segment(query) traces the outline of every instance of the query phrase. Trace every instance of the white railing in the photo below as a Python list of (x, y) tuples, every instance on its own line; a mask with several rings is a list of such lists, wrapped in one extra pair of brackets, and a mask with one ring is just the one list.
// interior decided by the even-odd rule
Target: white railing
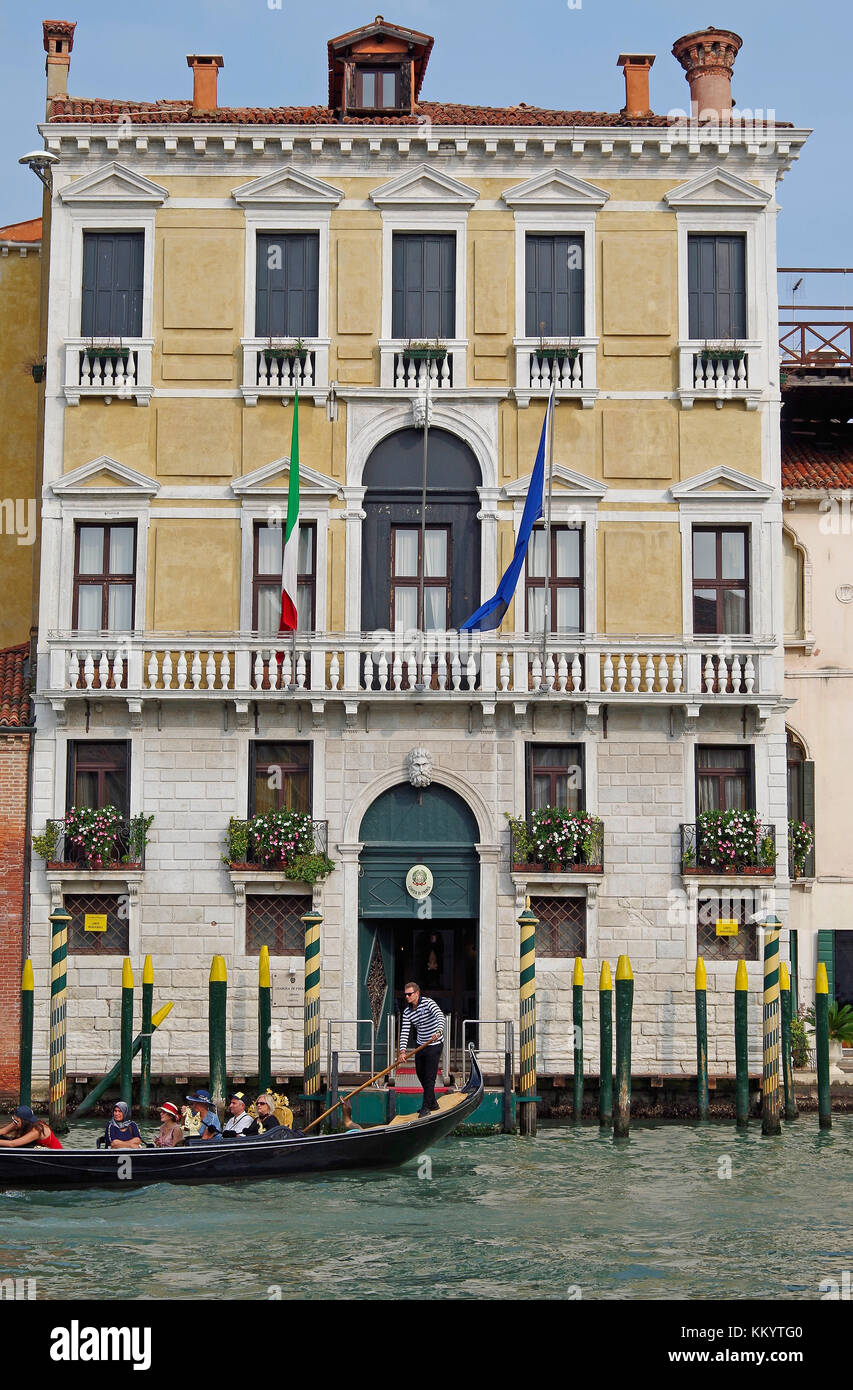
[(134, 399), (140, 404), (147, 404), (153, 392), (152, 381), (153, 340), (133, 339), (103, 339), (96, 342), (90, 339), (65, 339), (64, 393), (69, 404), (76, 405), (82, 396), (97, 396), (109, 401), (113, 399)]
[(49, 638), (49, 691), (53, 696), (78, 694), (177, 693), (252, 695), (310, 692), (331, 695), (364, 693), (379, 697), (416, 693), (425, 698), (448, 695), (508, 696), (535, 693), (604, 697), (615, 700), (725, 697), (756, 698), (775, 693), (774, 643), (769, 639), (740, 644), (737, 650), (712, 644), (714, 639), (613, 639), (586, 635), (553, 639), (542, 662), (541, 640), (525, 634), (487, 635), (453, 632), (425, 634), (379, 632), (371, 634), (297, 634), (296, 639), (252, 636), (175, 637), (168, 634), (134, 634), (121, 643), (114, 638), (75, 635)]
[(329, 339), (306, 339), (304, 356), (286, 355), (282, 349), (262, 338), (241, 339), (243, 361), (241, 391), (247, 405), (256, 405), (259, 396), (272, 396), (285, 400), (297, 390), (303, 392), (326, 391), (329, 383), (328, 371)]
[(683, 407), (690, 408), (696, 400), (713, 400), (719, 409), (729, 400), (746, 402), (748, 408), (755, 408), (761, 395), (762, 378), (767, 375), (763, 365), (764, 355), (759, 342), (736, 342), (730, 350), (715, 349), (696, 341), (679, 343), (679, 395)]
[(535, 339), (515, 339), (516, 363), (515, 394), (520, 404), (527, 405), (532, 395), (548, 394), (553, 386), (557, 396), (579, 396), (584, 406), (591, 406), (598, 395), (596, 361), (597, 338), (582, 338), (560, 350), (561, 345), (542, 345)]
[(424, 391), (429, 378), (430, 391), (466, 387), (466, 352), (467, 342), (462, 340), (451, 340), (443, 344), (447, 349), (446, 355), (440, 360), (426, 360), (410, 357), (406, 350), (407, 344), (401, 340), (381, 340), (379, 344), (380, 352), (380, 384), (381, 388), (412, 391)]

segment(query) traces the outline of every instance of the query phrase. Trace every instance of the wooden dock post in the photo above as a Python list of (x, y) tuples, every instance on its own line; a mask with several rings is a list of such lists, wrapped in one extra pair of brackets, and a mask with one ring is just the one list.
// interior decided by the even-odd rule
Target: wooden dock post
[(19, 1105), (31, 1105), (32, 1054), (33, 1044), (34, 1000), (34, 978), (31, 960), (27, 958), (24, 964), (22, 975), (19, 1086)]
[(66, 1026), (67, 982), (67, 942), (68, 926), (72, 919), (63, 906), (50, 914), (51, 932), (51, 993), (49, 1057), (49, 1124), (55, 1134), (67, 1133)]
[(612, 1007), (612, 981), (609, 962), (604, 961), (601, 966), (599, 986), (600, 1032), (599, 1101), (599, 1126), (608, 1129), (612, 1124), (613, 1096), (613, 1030)]
[(142, 1004), (141, 1033), (143, 1039), (140, 1062), (140, 1081), (139, 1104), (140, 1113), (143, 1118), (147, 1117), (150, 1106), (151, 1074), (151, 1043), (154, 977), (151, 956), (146, 954), (143, 967), (142, 982)]
[(263, 945), (260, 950), (259, 959), (258, 1000), (258, 1087), (260, 1092), (268, 1091), (271, 1084), (271, 981), (268, 945)]
[(130, 959), (124, 957), (122, 971), (120, 1042), (120, 1098), (129, 1106), (129, 1113), (132, 1113), (132, 1067), (134, 979)]
[(737, 966), (735, 986), (735, 1015), (736, 1105), (736, 1123), (738, 1127), (747, 1127), (749, 1120), (748, 1032), (748, 975), (745, 961), (740, 959)]
[(634, 982), (629, 957), (624, 953), (618, 959), (616, 977), (616, 1099), (614, 1118), (614, 1137), (628, 1137), (630, 1127), (631, 1081), (631, 1032)]
[(828, 1020), (829, 994), (828, 977), (825, 963), (821, 961), (817, 966), (815, 985), (815, 1019), (819, 1120), (819, 1128), (826, 1129), (832, 1128), (829, 1066), (829, 1027)]
[(780, 965), (781, 1030), (782, 1066), (784, 1089), (784, 1117), (787, 1122), (799, 1117), (794, 1088), (791, 1049), (792, 998), (788, 968), (783, 960)]
[(709, 1113), (707, 1018), (707, 975), (703, 956), (697, 958), (695, 977), (696, 1042), (697, 1046), (697, 1113), (699, 1120), (707, 1120)]
[(306, 1123), (311, 1123), (320, 1113), (320, 956), (321, 945), (320, 927), (324, 918), (313, 909), (301, 917), (305, 930), (304, 1024), (304, 1084), (303, 1089), (306, 1105)]
[(582, 1113), (584, 1082), (583, 1026), (583, 966), (581, 957), (577, 957), (574, 964), (572, 993), (573, 1004), (573, 1120), (580, 1120)]
[(781, 923), (778, 918), (771, 914), (764, 919), (764, 979), (762, 1024), (763, 1060), (762, 1083), (762, 1134), (766, 1136), (781, 1134), (780, 1103), (780, 1050), (779, 945)]
[(526, 1136), (535, 1136), (537, 1127), (537, 1111), (536, 1092), (537, 1088), (535, 982), (535, 931), (538, 921), (531, 909), (529, 896), (525, 908), (518, 919), (520, 931), (520, 1070), (518, 1104), (520, 1108), (518, 1117), (519, 1133)]
[(214, 955), (209, 978), (209, 1085), (214, 1108), (219, 1112), (224, 1108), (226, 1089), (226, 1029), (227, 1007), (227, 973), (225, 959), (220, 955)]

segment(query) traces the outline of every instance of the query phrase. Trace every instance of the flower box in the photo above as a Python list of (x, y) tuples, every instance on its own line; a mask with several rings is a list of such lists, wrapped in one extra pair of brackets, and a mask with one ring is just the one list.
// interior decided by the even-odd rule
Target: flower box
[(282, 348), (264, 348), (263, 353), (264, 360), (269, 364), (274, 361), (293, 361), (297, 360), (303, 363), (307, 361), (308, 353), (308, 349)]
[(539, 360), (553, 361), (564, 359), (574, 362), (578, 358), (579, 349), (575, 347), (566, 347), (553, 346), (549, 347), (540, 347), (535, 350), (535, 354)]
[(404, 360), (421, 361), (431, 361), (442, 362), (446, 358), (448, 350), (446, 346), (438, 344), (434, 345), (424, 344), (412, 344), (404, 347), (402, 353)]
[(130, 354), (130, 348), (126, 347), (106, 345), (91, 345), (86, 350), (89, 356), (100, 357), (110, 359), (116, 359), (120, 358), (126, 361)]
[(512, 864), (512, 871), (520, 873), (532, 873), (543, 872), (545, 868), (544, 864), (540, 862), (531, 861), (529, 862), (517, 862)]

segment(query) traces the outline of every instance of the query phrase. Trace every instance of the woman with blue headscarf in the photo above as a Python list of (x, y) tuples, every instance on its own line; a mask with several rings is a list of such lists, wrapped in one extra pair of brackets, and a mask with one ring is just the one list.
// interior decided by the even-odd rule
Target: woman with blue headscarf
[(106, 1148), (136, 1148), (143, 1147), (140, 1132), (136, 1124), (130, 1117), (130, 1109), (127, 1103), (119, 1100), (114, 1106), (112, 1118), (106, 1125), (103, 1143)]

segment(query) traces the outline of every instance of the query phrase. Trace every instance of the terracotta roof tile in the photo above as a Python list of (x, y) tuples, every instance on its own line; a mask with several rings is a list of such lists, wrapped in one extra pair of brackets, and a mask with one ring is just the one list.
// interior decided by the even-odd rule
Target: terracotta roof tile
[(9, 241), (19, 243), (31, 243), (36, 244), (40, 242), (42, 237), (42, 218), (36, 218), (0, 227), (0, 241)]
[(782, 485), (784, 491), (807, 489), (822, 491), (853, 488), (853, 433), (849, 432), (827, 443), (818, 443), (815, 437), (798, 438), (789, 436), (782, 439)]
[(29, 644), (0, 649), (0, 726), (15, 727), (29, 724)]

